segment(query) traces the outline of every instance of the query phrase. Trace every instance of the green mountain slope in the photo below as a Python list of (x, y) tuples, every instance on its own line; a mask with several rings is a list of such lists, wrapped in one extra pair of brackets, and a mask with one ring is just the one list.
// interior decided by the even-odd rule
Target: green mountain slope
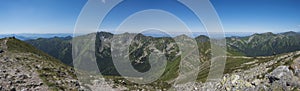
[(73, 64), (72, 59), (72, 51), (71, 44), (70, 40), (73, 38), (69, 37), (53, 37), (55, 38), (51, 38), (45, 39), (47, 38), (40, 38), (35, 40), (31, 40), (25, 41), (28, 43), (39, 49), (40, 49), (46, 53), (60, 60), (63, 60), (63, 64), (64, 63), (68, 65), (72, 65)]
[(228, 48), (233, 50), (237, 52), (241, 52), (247, 56), (267, 56), (285, 53), (300, 50), (300, 34), (295, 32), (288, 32), (284, 33), (276, 34), (271, 33), (255, 34), (251, 36), (246, 37), (228, 38), (227, 39)]

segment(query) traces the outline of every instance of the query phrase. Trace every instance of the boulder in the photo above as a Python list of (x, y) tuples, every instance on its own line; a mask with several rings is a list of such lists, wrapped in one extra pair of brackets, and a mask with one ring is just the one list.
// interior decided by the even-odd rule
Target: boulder
[(28, 79), (30, 77), (27, 75), (22, 75), (24, 74), (20, 75), (17, 77), (23, 80), (24, 79)]
[(272, 90), (276, 90), (274, 91), (281, 90), (290, 90), (289, 87), (294, 87), (298, 84), (294, 82), (297, 82), (297, 78), (294, 75), (292, 70), (290, 70), (288, 66), (280, 66), (278, 67), (271, 72), (271, 73), (266, 76), (269, 80), (270, 81)]
[(272, 78), (272, 76), (280, 79), (281, 80), (291, 80), (293, 75), (293, 71), (290, 70), (288, 66), (280, 66), (278, 67), (274, 70), (271, 72), (269, 76), (271, 76)]

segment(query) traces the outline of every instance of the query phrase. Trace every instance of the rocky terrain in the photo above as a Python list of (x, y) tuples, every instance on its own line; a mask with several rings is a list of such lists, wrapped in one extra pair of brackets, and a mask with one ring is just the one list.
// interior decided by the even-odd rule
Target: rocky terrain
[[(89, 82), (81, 82), (77, 79), (75, 71), (72, 67), (70, 67), (47, 55), (37, 50), (33, 47), (21, 41), (14, 38), (5, 38), (0, 40), (0, 44), (1, 42), (0, 48), (3, 52), (0, 53), (0, 91), (45, 91), (49, 90), (58, 91), (75, 91), (82, 90), (86, 91), (93, 89), (99, 89), (108, 88), (112, 89), (110, 85), (104, 85), (104, 82), (108, 83), (112, 83), (112, 81), (107, 81), (103, 80), (103, 78), (95, 76), (91, 76)], [(21, 51), (18, 47), (22, 48)], [(86, 74), (84, 73), (78, 73), (81, 74)], [(117, 87), (113, 89), (118, 89)], [(125, 87), (121, 89), (126, 89)]]
[(299, 70), (298, 66), (299, 66), (300, 51), (296, 51), (298, 52), (294, 52), (282, 55), (279, 55), (275, 57), (271, 56), (268, 56), (273, 59), (271, 59), (261, 63), (262, 60), (253, 61), (246, 63), (240, 66), (245, 66), (251, 64), (251, 68), (247, 69), (238, 69), (242, 67), (237, 68), (231, 73), (224, 74), (223, 78), (219, 80), (221, 81), (215, 82), (209, 82), (205, 83), (201, 82), (194, 83), (190, 83), (179, 85), (176, 89), (180, 91), (185, 90), (191, 89), (196, 91), (200, 90), (201, 91), (211, 90), (218, 91), (269, 91), (299, 91), (300, 89), (300, 81)]

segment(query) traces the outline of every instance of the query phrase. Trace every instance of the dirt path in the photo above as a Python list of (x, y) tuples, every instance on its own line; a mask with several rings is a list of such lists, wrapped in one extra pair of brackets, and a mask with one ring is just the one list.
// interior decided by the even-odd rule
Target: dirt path
[(8, 39), (7, 37), (3, 42), (2, 40), (1, 47), (2, 50), (7, 50), (8, 49), (7, 45)]

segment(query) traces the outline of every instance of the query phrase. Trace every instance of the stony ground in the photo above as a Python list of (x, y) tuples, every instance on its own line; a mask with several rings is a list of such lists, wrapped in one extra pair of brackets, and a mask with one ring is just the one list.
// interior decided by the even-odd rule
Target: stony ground
[[(8, 50), (6, 43), (12, 39), (5, 39), (0, 41), (0, 51), (2, 51), (0, 54), (0, 91), (46, 91), (50, 90), (57, 91), (76, 91), (81, 90), (86, 91), (98, 89), (113, 90), (127, 89), (121, 86), (112, 88), (112, 82), (110, 81), (106, 81), (102, 78), (97, 76), (91, 76), (88, 82), (81, 82), (77, 79), (75, 71), (72, 67), (67, 66), (55, 60), (50, 59), (41, 55), (30, 53), (25, 53), (12, 51)], [(83, 73), (77, 73), (80, 74), (85, 74)], [(111, 84), (106, 84), (110, 82)]]
[[(271, 91), (299, 91), (300, 89), (300, 74), (299, 76), (300, 71), (299, 66), (300, 68), (300, 52), (298, 51), (299, 52), (295, 52), (275, 57), (273, 60), (268, 61), (264, 63), (259, 63), (259, 61), (254, 61), (250, 63), (244, 63), (247, 64), (253, 64), (254, 66), (249, 69), (244, 70), (238, 69), (236, 69), (233, 73), (227, 74), (224, 75), (223, 78), (216, 82), (198, 83), (190, 83), (178, 85), (176, 88), (179, 91), (188, 90), (199, 91), (212, 91), (210, 90), (217, 91)], [(294, 58), (297, 57), (299, 58)]]
[[(7, 43), (9, 39), (6, 39), (1, 42), (1, 48), (3, 51), (0, 55), (0, 90), (25, 91), (29, 91), (36, 90), (43, 91), (51, 89), (53, 90), (56, 89), (62, 89), (75, 90), (79, 88), (78, 82), (71, 75), (66, 72), (62, 72), (65, 71), (59, 68), (64, 66), (57, 65), (55, 62), (47, 61), (41, 56), (35, 54), (29, 53), (24, 53), (12, 52), (7, 49), (7, 47), (6, 43)], [(65, 80), (61, 80), (62, 82), (59, 81), (59, 77)], [(50, 70), (51, 71), (55, 73), (50, 73)]]
[(36, 70), (29, 67), (24, 66), (25, 63), (29, 62), (29, 60), (22, 60), (22, 61), (15, 58), (16, 57), (9, 56), (7, 56), (12, 54), (10, 54), (4, 53), (6, 54), (1, 54), (0, 64), (0, 90), (10, 90), (14, 91), (19, 90), (17, 91), (24, 90), (42, 90), (44, 91), (48, 89), (48, 86), (44, 83), (42, 79), (40, 79), (39, 74)]

